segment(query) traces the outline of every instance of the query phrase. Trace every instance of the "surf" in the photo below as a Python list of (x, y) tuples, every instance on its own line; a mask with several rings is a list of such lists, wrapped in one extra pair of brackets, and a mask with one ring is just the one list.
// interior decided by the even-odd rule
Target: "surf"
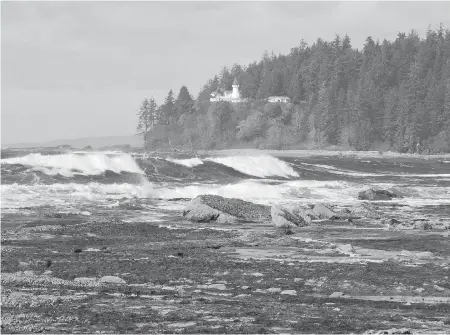
[(138, 165), (131, 155), (123, 153), (109, 153), (99, 152), (97, 153), (70, 153), (55, 155), (45, 155), (38, 153), (32, 153), (25, 156), (3, 159), (1, 161), (2, 169), (4, 165), (20, 165), (28, 167), (35, 171), (39, 171), (49, 175), (61, 175), (67, 177), (72, 177), (76, 175), (83, 175), (88, 176), (99, 175), (109, 171), (119, 174), (123, 172), (134, 173), (144, 175), (144, 171)]

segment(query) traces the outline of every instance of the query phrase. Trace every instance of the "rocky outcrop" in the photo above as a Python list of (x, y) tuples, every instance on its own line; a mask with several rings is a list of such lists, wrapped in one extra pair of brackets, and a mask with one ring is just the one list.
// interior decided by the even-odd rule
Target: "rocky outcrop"
[(316, 204), (313, 208), (312, 210), (315, 215), (320, 219), (325, 219), (330, 220), (339, 219), (339, 218), (338, 214), (334, 212), (331, 208), (324, 204)]
[(183, 217), (188, 220), (195, 222), (201, 222), (228, 223), (230, 224), (238, 222), (268, 222), (272, 221), (275, 226), (280, 227), (295, 227), (308, 225), (310, 221), (309, 218), (306, 219), (299, 215), (294, 214), (289, 210), (276, 206), (273, 207), (265, 205), (256, 204), (238, 199), (221, 197), (216, 195), (200, 195), (193, 200), (183, 212)]
[(300, 227), (305, 226), (310, 224), (301, 217), (291, 213), (285, 209), (277, 206), (272, 206), (271, 211), (272, 223), (277, 227)]
[(391, 219), (386, 219), (381, 221), (381, 223), (387, 226), (391, 230), (423, 230), (444, 229), (448, 229), (448, 224), (447, 226), (439, 222), (434, 221), (430, 221), (426, 219), (414, 219), (402, 222), (393, 218), (389, 218)]
[(221, 197), (216, 195), (200, 195), (190, 202), (186, 210), (183, 211), (183, 216), (190, 221), (199, 222), (233, 223), (239, 220), (246, 221), (256, 221), (258, 222), (271, 220), (271, 210), (270, 206), (256, 204), (238, 199)]
[(393, 198), (401, 197), (400, 193), (396, 193), (386, 190), (376, 190), (371, 188), (367, 190), (359, 192), (358, 195), (358, 199), (361, 200), (377, 201), (378, 200), (390, 200)]

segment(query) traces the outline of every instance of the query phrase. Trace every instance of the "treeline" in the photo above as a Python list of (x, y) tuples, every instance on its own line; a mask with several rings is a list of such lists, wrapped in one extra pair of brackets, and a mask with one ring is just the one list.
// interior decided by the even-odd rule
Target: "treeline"
[[(146, 143), (151, 147), (221, 148), (241, 146), (282, 149), (308, 147), (324, 148), (331, 146), (361, 150), (377, 149), (410, 152), (419, 149), (424, 152), (450, 152), (450, 31), (440, 26), (437, 30), (428, 29), (424, 38), (420, 38), (416, 31), (412, 31), (407, 35), (401, 32), (394, 41), (375, 41), (368, 36), (362, 50), (354, 49), (348, 36), (336, 36), (334, 40), (329, 42), (319, 39), (310, 47), (303, 41), (287, 55), (270, 55), (266, 52), (260, 61), (245, 66), (235, 65), (230, 69), (225, 68), (205, 85), (195, 100), (191, 98), (187, 89), (183, 87), (175, 101), (171, 92), (162, 106), (153, 108), (157, 120), (147, 132)], [(235, 77), (239, 80), (241, 96), (252, 100), (248, 104), (209, 103), (210, 94), (218, 89), (229, 90)], [(265, 102), (265, 98), (272, 95), (284, 95), (291, 98), (292, 104), (274, 104)]]

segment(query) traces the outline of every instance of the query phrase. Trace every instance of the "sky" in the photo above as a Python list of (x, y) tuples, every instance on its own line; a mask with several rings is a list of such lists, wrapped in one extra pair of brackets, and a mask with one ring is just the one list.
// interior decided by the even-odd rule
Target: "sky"
[(287, 53), (303, 39), (310, 44), (320, 37), (329, 41), (337, 34), (350, 36), (353, 47), (361, 48), (366, 38), (394, 40), (399, 32), (408, 32), (414, 28), (422, 37), (429, 25), (436, 29), (441, 22), (450, 29), (450, 2), (319, 2), (186, 2), (111, 2), (101, 1), (13, 2), (1, 1), (1, 144), (101, 136), (131, 135), (135, 133), (139, 104), (144, 98), (153, 96), (160, 105), (171, 88), (176, 95), (184, 84), (195, 98), (201, 87), (224, 67), (236, 63), (244, 65), (261, 58), (263, 52)]

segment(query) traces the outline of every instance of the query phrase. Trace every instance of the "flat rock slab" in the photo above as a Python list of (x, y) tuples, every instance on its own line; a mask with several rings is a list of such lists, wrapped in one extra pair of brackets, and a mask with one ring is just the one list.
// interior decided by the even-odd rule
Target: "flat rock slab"
[(101, 277), (99, 280), (100, 283), (104, 283), (121, 284), (126, 284), (126, 281), (118, 277), (114, 276), (103, 276), (105, 277)]

